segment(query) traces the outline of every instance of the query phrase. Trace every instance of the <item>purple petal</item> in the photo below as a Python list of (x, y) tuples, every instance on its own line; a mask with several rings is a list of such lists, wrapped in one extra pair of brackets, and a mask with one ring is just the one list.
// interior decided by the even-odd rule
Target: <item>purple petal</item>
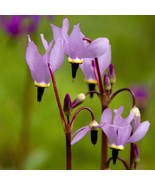
[(108, 108), (104, 110), (101, 117), (100, 123), (105, 123), (112, 124), (112, 113), (111, 109)]
[(111, 145), (113, 144), (117, 145), (117, 136), (113, 125), (108, 124), (104, 124), (103, 128), (102, 126), (101, 128), (106, 135), (109, 141), (110, 146)]
[(55, 43), (58, 38), (62, 38), (62, 29), (58, 27), (53, 24), (51, 24), (51, 26), (53, 34), (54, 41)]
[(124, 120), (121, 115), (122, 115), (122, 113), (124, 109), (123, 105), (122, 107), (121, 105), (119, 108), (114, 110), (115, 114), (113, 121), (113, 124), (117, 126), (123, 126), (123, 122)]
[(130, 124), (133, 119), (134, 119), (135, 115), (131, 110), (130, 113), (128, 116), (128, 117), (125, 118), (124, 121), (125, 124)]
[(66, 43), (67, 42), (68, 44), (69, 38), (68, 34), (69, 28), (69, 22), (67, 18), (66, 17), (63, 21), (62, 31), (62, 35)]
[(36, 61), (40, 61), (41, 57), (41, 54), (40, 56), (37, 46), (33, 43), (35, 42), (31, 41), (30, 37), (28, 35), (28, 43), (29, 41), (26, 51), (26, 61), (31, 71), (35, 70), (34, 69), (34, 66), (36, 62)]
[(94, 41), (84, 48), (84, 51), (83, 58), (93, 58), (102, 56), (107, 50), (107, 49), (109, 46), (109, 40), (106, 38), (99, 38), (95, 40)]
[(118, 128), (117, 133), (118, 134), (117, 139), (117, 145), (123, 145), (124, 146), (128, 141), (128, 140), (130, 137), (132, 129), (131, 125), (127, 125), (129, 126), (120, 127)]
[(98, 61), (101, 75), (102, 76), (105, 71), (109, 66), (111, 62), (111, 47), (109, 44), (109, 48), (108, 46), (106, 51), (102, 56), (98, 57)]
[(46, 51), (48, 47), (48, 43), (44, 37), (43, 33), (42, 35), (41, 33), (40, 35), (42, 42), (43, 45), (45, 49)]
[(132, 122), (131, 123), (132, 126), (134, 131), (139, 127), (140, 123), (140, 117), (135, 116)]
[(80, 27), (80, 24), (76, 24), (78, 25), (75, 25), (70, 35), (69, 42), (70, 46), (70, 50), (68, 54), (70, 58), (74, 59), (77, 58), (82, 59), (83, 57), (84, 42), (83, 42), (81, 33), (80, 29), (79, 25)]
[(92, 60), (94, 59), (86, 59), (88, 58), (84, 59), (84, 61), (81, 65), (80, 63), (80, 67), (84, 75), (86, 80), (89, 81), (96, 81), (96, 76), (95, 78), (94, 70), (92, 64)]
[(53, 72), (54, 72), (59, 68), (60, 68), (64, 60), (64, 54), (62, 42), (62, 39), (58, 39), (55, 44), (52, 50), (50, 57), (50, 64)]
[(38, 49), (34, 43), (34, 41), (33, 43), (28, 35), (28, 42), (29, 40), (28, 46), (26, 52), (26, 60), (28, 65), (30, 69), (31, 74), (34, 81), (38, 83), (49, 84), (50, 80), (50, 76), (49, 71), (47, 65), (48, 58), (48, 54), (46, 52), (44, 56), (42, 56), (40, 55)]
[(77, 132), (72, 135), (76, 135), (75, 136), (72, 141), (71, 144), (72, 146), (74, 144), (84, 137), (91, 129), (89, 126), (84, 126), (86, 127), (83, 127), (80, 129), (76, 131)]
[(146, 121), (140, 124), (140, 125), (133, 134), (130, 138), (129, 141), (130, 143), (134, 143), (140, 140), (144, 137), (147, 132), (149, 128), (150, 124), (148, 121)]

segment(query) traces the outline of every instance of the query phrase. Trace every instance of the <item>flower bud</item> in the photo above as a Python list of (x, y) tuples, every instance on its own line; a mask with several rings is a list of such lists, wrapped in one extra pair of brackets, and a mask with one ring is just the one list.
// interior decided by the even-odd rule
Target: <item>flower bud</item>
[(86, 95), (84, 93), (80, 93), (75, 99), (72, 104), (72, 108), (74, 108), (81, 104), (82, 103), (83, 103), (86, 98)]
[(111, 90), (112, 86), (111, 88), (111, 83), (109, 78), (107, 74), (105, 74), (104, 77), (104, 86), (105, 90), (108, 90), (106, 91)]
[(72, 109), (72, 105), (70, 97), (69, 93), (68, 95), (67, 93), (64, 99), (64, 105), (63, 110), (66, 116), (70, 116), (71, 114)]
[(115, 65), (111, 64), (109, 66), (109, 71), (108, 72), (111, 84), (114, 84), (116, 81), (116, 77), (115, 73), (114, 66)]

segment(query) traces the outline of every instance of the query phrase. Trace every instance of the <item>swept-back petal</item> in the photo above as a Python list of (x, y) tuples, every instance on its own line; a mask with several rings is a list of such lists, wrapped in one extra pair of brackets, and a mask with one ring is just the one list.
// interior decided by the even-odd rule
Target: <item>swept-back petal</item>
[(101, 75), (102, 76), (105, 71), (109, 66), (111, 62), (111, 46), (109, 46), (111, 45), (107, 46), (107, 50), (105, 52), (102, 56), (98, 57), (98, 61)]
[(108, 124), (104, 124), (102, 128), (101, 126), (101, 128), (106, 135), (109, 141), (109, 144), (112, 145), (114, 144), (117, 145), (117, 136), (113, 125)]
[(88, 58), (84, 59), (84, 61), (81, 65), (80, 63), (80, 67), (84, 75), (86, 80), (88, 81), (92, 81), (90, 80), (94, 81), (92, 80), (96, 81), (96, 79), (93, 68), (92, 64), (92, 60), (94, 59), (86, 59)]
[(83, 42), (81, 33), (80, 28), (80, 24), (76, 24), (78, 25), (75, 25), (71, 33), (69, 38), (70, 50), (68, 54), (70, 58), (74, 59), (77, 58), (82, 59), (83, 57), (84, 42)]
[(133, 112), (131, 110), (130, 113), (124, 120), (125, 124), (130, 124), (132, 120), (133, 120), (135, 116)]
[(75, 136), (72, 141), (71, 144), (72, 146), (74, 144), (84, 137), (91, 129), (89, 126), (87, 126), (83, 127), (83, 128), (76, 131), (76, 132), (77, 133), (72, 135), (76, 135)]
[(62, 38), (62, 29), (58, 27), (53, 24), (51, 24), (51, 27), (52, 29), (54, 42), (57, 42), (55, 41), (59, 38)]
[(48, 47), (48, 43), (44, 37), (43, 33), (42, 35), (41, 33), (40, 35), (42, 42), (43, 45), (45, 49), (46, 51)]
[(109, 46), (109, 40), (106, 38), (99, 38), (97, 39), (92, 42), (87, 46), (84, 48), (83, 58), (92, 58), (99, 57), (104, 54)]
[(35, 45), (33, 41), (32, 42), (29, 36), (28, 37), (28, 41), (29, 41), (26, 51), (26, 61), (30, 69), (31, 70), (33, 71), (35, 67), (35, 63), (39, 60), (40, 60), (41, 56), (39, 53), (37, 46)]
[(123, 105), (122, 107), (121, 105), (119, 108), (114, 110), (115, 114), (113, 121), (113, 124), (119, 126), (123, 126), (123, 122), (124, 120), (121, 115), (122, 115), (122, 113), (124, 109)]
[(130, 137), (132, 129), (131, 125), (126, 125), (128, 126), (124, 125), (124, 127), (119, 127), (117, 130), (117, 145), (123, 145), (124, 146), (128, 141)]
[(146, 134), (149, 128), (150, 124), (148, 121), (144, 121), (146, 122), (141, 123), (139, 126), (130, 138), (129, 141), (130, 143), (134, 143), (142, 139)]
[(68, 34), (69, 28), (69, 23), (68, 18), (65, 18), (63, 21), (62, 31), (62, 35), (66, 43), (67, 42), (68, 43), (69, 38)]
[(64, 55), (62, 39), (57, 39), (57, 40), (54, 46), (50, 55), (50, 64), (53, 72), (54, 72), (59, 68), (60, 68), (64, 60)]
[(50, 78), (49, 69), (48, 71), (47, 65), (48, 55), (46, 52), (45, 55), (41, 56), (36, 45), (35, 45), (33, 41), (32, 42), (29, 36), (28, 37), (28, 42), (29, 40), (28, 46), (26, 52), (26, 60), (28, 65), (30, 69), (31, 74), (34, 81), (37, 86), (41, 86), (44, 87), (49, 86)]
[(102, 114), (100, 122), (101, 124), (104, 123), (112, 124), (112, 113), (111, 109), (108, 108), (104, 110)]

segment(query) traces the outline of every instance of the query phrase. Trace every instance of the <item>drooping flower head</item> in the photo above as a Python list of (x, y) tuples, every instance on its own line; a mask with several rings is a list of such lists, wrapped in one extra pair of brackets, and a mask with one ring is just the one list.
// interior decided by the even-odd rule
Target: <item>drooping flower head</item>
[(51, 78), (48, 66), (48, 62), (49, 63), (54, 73), (60, 66), (61, 66), (64, 58), (62, 42), (61, 38), (57, 40), (54, 46), (53, 47), (53, 41), (51, 41), (48, 45), (48, 43), (45, 39), (43, 34), (41, 34), (41, 37), (42, 43), (45, 49), (45, 54), (43, 55), (40, 54), (37, 47), (34, 43), (35, 42), (31, 41), (30, 36), (28, 36), (28, 44), (26, 52), (26, 61), (29, 67), (35, 86), (38, 87), (39, 92), (38, 93), (38, 101), (41, 101), (41, 98), (45, 87), (49, 87)]
[(97, 141), (97, 136), (98, 128), (100, 128), (100, 126), (94, 119), (90, 124), (83, 127), (76, 131), (72, 136), (73, 138), (71, 144), (72, 145), (79, 141), (80, 140), (89, 132), (91, 132), (91, 140), (92, 144), (93, 144), (95, 145)]
[(135, 106), (130, 110), (134, 113), (134, 118), (131, 123), (132, 127), (133, 134), (129, 141), (130, 142), (134, 143), (140, 140), (145, 136), (148, 131), (150, 124), (148, 121), (145, 121), (141, 122), (141, 117), (139, 109)]
[[(96, 67), (92, 64), (94, 63), (94, 58), (86, 59), (88, 58), (84, 59), (84, 61), (80, 66), (81, 69), (85, 77), (85, 82), (88, 83), (89, 87), (89, 91), (94, 90), (95, 86), (96, 83), (97, 85), (97, 79), (98, 81), (96, 74), (95, 76), (95, 71), (94, 67)], [(101, 76), (103, 75), (106, 70), (109, 66), (111, 62), (111, 47), (108, 40), (105, 40), (105, 44), (104, 42), (105, 47), (105, 51), (103, 55), (99, 57), (98, 58), (99, 69), (100, 71)]]
[(147, 132), (149, 128), (150, 123), (147, 121), (143, 123), (135, 124), (137, 128), (135, 129), (132, 128), (132, 124), (130, 123), (134, 120), (135, 116), (135, 113), (131, 110), (129, 115), (125, 118), (122, 117), (123, 109), (122, 105), (121, 107), (114, 111), (115, 113), (115, 115), (113, 119), (112, 116), (112, 112), (109, 108), (105, 109), (103, 113), (102, 112), (101, 120), (100, 124), (102, 125), (102, 129), (106, 135), (108, 139), (110, 148), (113, 149), (112, 153), (114, 160), (114, 164), (116, 163), (117, 155), (118, 155), (118, 151), (123, 150), (126, 144), (129, 143), (134, 143), (140, 140), (144, 137)]
[(64, 51), (68, 58), (68, 60), (72, 65), (72, 77), (75, 78), (77, 69), (78, 69), (79, 64), (82, 64), (85, 58), (93, 58), (98, 57), (104, 54), (105, 52), (106, 47), (105, 46), (105, 41), (106, 43), (108, 39), (106, 38), (99, 38), (93, 41), (90, 44), (86, 45), (85, 44), (83, 40), (84, 34), (81, 33), (80, 28), (80, 24), (78, 24), (74, 26), (72, 31), (71, 31), (70, 35), (68, 34), (69, 26), (69, 22), (67, 18), (66, 17), (63, 21), (62, 29), (52, 24), (51, 25), (53, 33), (54, 40), (55, 42), (58, 38), (62, 38), (63, 40)]
[(0, 28), (2, 29), (8, 34), (12, 37), (16, 37), (21, 35), (24, 34), (30, 34), (34, 32), (38, 28), (40, 20), (40, 16), (36, 15), (13, 15), (11, 16), (9, 15), (5, 16), (0, 16)]

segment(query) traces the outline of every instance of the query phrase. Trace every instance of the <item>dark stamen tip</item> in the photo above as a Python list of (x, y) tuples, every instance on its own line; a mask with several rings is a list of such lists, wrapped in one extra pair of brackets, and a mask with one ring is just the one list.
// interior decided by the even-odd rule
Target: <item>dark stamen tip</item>
[(45, 88), (43, 87), (37, 87), (37, 101), (40, 102), (41, 102), (44, 91)]
[(117, 149), (112, 149), (113, 164), (115, 165), (118, 157), (118, 154), (119, 150)]
[(72, 78), (75, 79), (76, 77), (77, 70), (79, 66), (79, 64), (75, 63), (71, 63), (72, 73)]
[(96, 130), (91, 130), (91, 143), (95, 145), (97, 142), (98, 135), (98, 131)]

